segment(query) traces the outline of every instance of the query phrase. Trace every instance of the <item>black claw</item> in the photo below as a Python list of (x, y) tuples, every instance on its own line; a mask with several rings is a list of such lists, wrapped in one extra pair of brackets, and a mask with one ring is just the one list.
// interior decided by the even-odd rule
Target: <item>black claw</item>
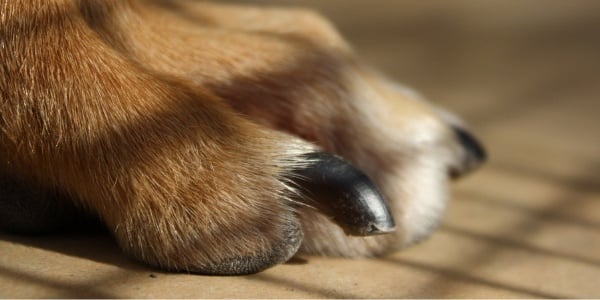
[(474, 159), (480, 162), (487, 160), (487, 154), (484, 148), (478, 140), (471, 134), (463, 129), (457, 127), (453, 127), (454, 131), (461, 144), (463, 145)]
[(484, 147), (482, 145), (474, 136), (465, 130), (461, 128), (457, 127), (453, 127), (453, 130), (457, 139), (465, 150), (465, 156), (461, 166), (456, 170), (451, 170), (452, 177), (458, 177), (463, 174), (475, 169), (484, 162), (487, 158), (487, 154)]
[(385, 200), (367, 175), (341, 158), (324, 152), (317, 152), (306, 155), (310, 163), (306, 168), (297, 170), (297, 181), (314, 201), (314, 205), (323, 213), (333, 218), (336, 223), (342, 227), (347, 234), (363, 236), (387, 233), (395, 230), (395, 223)]

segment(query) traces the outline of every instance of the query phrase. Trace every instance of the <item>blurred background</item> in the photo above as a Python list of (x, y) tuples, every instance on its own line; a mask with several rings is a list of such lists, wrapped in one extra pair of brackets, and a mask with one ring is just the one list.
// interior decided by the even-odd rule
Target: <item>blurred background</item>
[[(259, 298), (271, 297), (400, 298), (600, 298), (600, 127), (600, 1), (504, 0), (403, 1), (399, 0), (358, 0), (238, 1), (229, 2), (265, 5), (310, 7), (329, 17), (354, 47), (358, 55), (393, 78), (415, 88), (432, 100), (461, 115), (487, 147), (491, 159), (482, 169), (453, 184), (453, 198), (441, 228), (424, 243), (387, 257), (357, 260), (311, 257), (303, 257), (256, 275), (240, 277), (208, 277), (163, 273), (132, 262), (125, 258), (109, 239), (93, 237), (52, 237), (31, 239), (0, 234), (0, 295), (16, 295), (28, 297), (102, 297)], [(9, 255), (2, 255), (3, 251), (22, 255), (18, 260)]]

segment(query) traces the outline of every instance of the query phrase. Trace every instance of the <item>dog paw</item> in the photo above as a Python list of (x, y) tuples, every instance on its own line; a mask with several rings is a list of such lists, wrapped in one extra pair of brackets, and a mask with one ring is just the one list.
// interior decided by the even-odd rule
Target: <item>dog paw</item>
[(338, 157), (316, 151), (315, 147), (301, 140), (247, 123), (237, 134), (245, 133), (243, 137), (228, 136), (228, 142), (208, 148), (196, 144), (197, 150), (162, 152), (160, 156), (152, 157), (153, 151), (146, 151), (143, 164), (129, 165), (110, 195), (122, 195), (116, 206), (107, 205), (100, 209), (100, 214), (124, 251), (136, 259), (163, 269), (205, 274), (226, 275), (254, 273), (286, 261), (296, 253), (303, 240), (303, 231), (298, 216), (299, 207), (314, 206), (353, 235), (370, 235), (394, 230), (393, 220), (384, 200), (368, 177), (351, 165)]
[[(338, 107), (345, 108), (326, 117), (336, 121), (327, 120), (322, 122), (335, 125), (327, 131), (318, 132), (311, 137), (319, 146), (350, 161), (371, 178), (387, 202), (396, 225), (396, 231), (389, 235), (361, 238), (346, 235), (347, 231), (333, 223), (319, 211), (304, 208), (300, 215), (305, 234), (305, 241), (300, 251), (311, 254), (342, 256), (367, 256), (384, 254), (413, 244), (427, 238), (439, 224), (447, 205), (449, 196), (448, 185), (450, 180), (473, 170), (485, 160), (486, 154), (482, 146), (457, 117), (445, 112), (403, 88), (365, 71), (350, 77), (344, 88), (349, 93), (339, 101)], [(301, 123), (295, 130), (301, 135), (305, 129)]]
[[(456, 117), (443, 111), (415, 94), (390, 82), (366, 68), (326, 54), (323, 60), (345, 72), (335, 73), (318, 73), (318, 65), (302, 65), (289, 74), (310, 73), (311, 82), (302, 82), (293, 94), (286, 88), (277, 89), (272, 94), (264, 93), (259, 82), (250, 89), (230, 87), (231, 94), (223, 94), (242, 113), (260, 123), (268, 125), (275, 129), (291, 133), (317, 145), (325, 151), (342, 157), (364, 172), (386, 201), (397, 229), (389, 235), (362, 238), (348, 235), (353, 230), (335, 223), (327, 209), (300, 208), (300, 217), (305, 236), (300, 252), (311, 254), (342, 256), (368, 256), (384, 254), (413, 244), (428, 237), (438, 225), (446, 208), (449, 196), (448, 185), (450, 180), (476, 168), (485, 158), (485, 152), (479, 142), (470, 134)], [(244, 92), (252, 95), (249, 99), (240, 97)], [(347, 190), (350, 195), (359, 191)], [(326, 190), (321, 197), (328, 198)]]

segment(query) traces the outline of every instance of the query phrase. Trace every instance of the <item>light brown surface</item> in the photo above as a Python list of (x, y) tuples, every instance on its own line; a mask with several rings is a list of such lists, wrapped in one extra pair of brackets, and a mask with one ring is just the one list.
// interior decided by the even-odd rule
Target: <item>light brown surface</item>
[(463, 116), (487, 145), (491, 159), (483, 169), (454, 185), (454, 196), (443, 225), (431, 239), (417, 246), (385, 258), (356, 260), (305, 257), (256, 275), (240, 277), (212, 277), (165, 273), (130, 262), (108, 238), (75, 236), (30, 238), (0, 234), (0, 297), (255, 297), (494, 297), (600, 297), (600, 133), (600, 9), (600, 1), (446, 1), (427, 2), (338, 0), (285, 2), (303, 4), (318, 8), (335, 22), (356, 47), (358, 53), (393, 77), (415, 87), (429, 97)]

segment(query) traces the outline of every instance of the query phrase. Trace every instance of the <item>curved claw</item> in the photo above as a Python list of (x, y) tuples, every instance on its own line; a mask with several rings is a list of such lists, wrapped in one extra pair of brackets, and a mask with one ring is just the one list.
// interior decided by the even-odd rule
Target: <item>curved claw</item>
[(316, 152), (305, 155), (309, 161), (308, 166), (296, 171), (297, 175), (296, 179), (314, 201), (314, 205), (323, 213), (333, 218), (336, 223), (342, 227), (347, 234), (352, 235), (364, 236), (388, 233), (395, 230), (395, 223), (386, 202), (368, 176), (348, 162), (339, 157), (323, 152)]
[(452, 128), (456, 137), (463, 149), (464, 155), (460, 165), (450, 170), (450, 174), (452, 178), (457, 178), (475, 169), (481, 165), (487, 158), (487, 153), (485, 149), (479, 141), (470, 133), (464, 129), (459, 127), (454, 126)]

